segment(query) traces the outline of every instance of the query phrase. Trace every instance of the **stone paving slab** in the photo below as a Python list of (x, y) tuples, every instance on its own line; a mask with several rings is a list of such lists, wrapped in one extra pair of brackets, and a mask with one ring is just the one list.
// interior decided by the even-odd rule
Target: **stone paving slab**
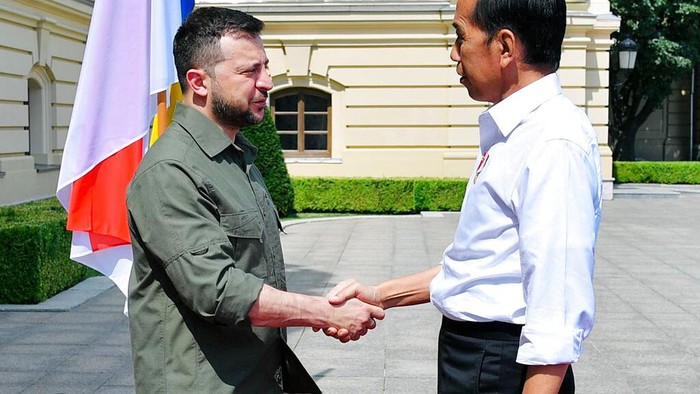
[[(605, 202), (597, 250), (596, 280), (597, 321), (580, 361), (574, 365), (578, 393), (696, 393), (700, 384), (700, 304), (700, 193), (680, 191), (674, 198), (620, 198)], [(0, 307), (0, 393), (134, 393), (127, 319), (123, 314), (124, 298), (116, 287), (96, 278), (43, 307), (29, 308)], [(339, 281), (352, 277), (370, 283), (423, 270), (436, 264), (453, 234), (459, 216), (454, 213), (429, 213), (422, 215), (342, 219), (288, 223), (283, 240), (290, 290), (322, 296)], [(290, 343), (325, 393), (433, 393), (436, 386), (436, 344), (441, 315), (430, 305), (391, 309), (376, 329), (357, 342), (342, 344), (309, 329), (289, 329)]]

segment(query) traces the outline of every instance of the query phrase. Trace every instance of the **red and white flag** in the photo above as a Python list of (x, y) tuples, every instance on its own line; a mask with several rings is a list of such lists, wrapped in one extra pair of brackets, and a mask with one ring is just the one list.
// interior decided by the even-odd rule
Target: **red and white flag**
[(68, 133), (64, 149), (56, 195), (68, 214), (67, 229), (73, 232), (70, 255), (71, 259), (93, 268), (113, 280), (126, 296), (132, 261), (132, 255), (126, 210), (126, 189), (149, 143), (150, 125), (156, 113), (158, 92), (166, 90), (177, 81), (172, 55), (172, 40), (178, 27), (193, 5), (193, 0), (162, 0), (97, 0), (95, 3)]

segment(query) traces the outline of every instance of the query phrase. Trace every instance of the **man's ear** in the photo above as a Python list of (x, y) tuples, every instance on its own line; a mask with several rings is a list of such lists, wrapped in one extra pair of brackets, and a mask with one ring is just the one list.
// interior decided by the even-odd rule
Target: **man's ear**
[(506, 67), (518, 56), (516, 44), (516, 38), (514, 34), (511, 30), (506, 29), (502, 29), (497, 33), (496, 40), (498, 43), (501, 51), (500, 55), (501, 57), (500, 59), (501, 67)]
[(205, 97), (208, 95), (210, 81), (210, 77), (208, 75), (204, 70), (200, 69), (189, 69), (186, 74), (186, 80), (188, 85), (190, 89), (194, 94), (198, 96)]

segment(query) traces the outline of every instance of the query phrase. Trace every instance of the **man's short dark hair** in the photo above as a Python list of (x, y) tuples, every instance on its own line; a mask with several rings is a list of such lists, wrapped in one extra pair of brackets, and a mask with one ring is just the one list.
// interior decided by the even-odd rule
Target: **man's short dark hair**
[(193, 68), (207, 69), (214, 66), (220, 59), (221, 55), (220, 40), (223, 36), (232, 35), (242, 35), (257, 36), (264, 27), (264, 23), (256, 18), (246, 13), (236, 10), (220, 7), (204, 7), (197, 9), (191, 13), (180, 27), (175, 35), (173, 49), (174, 59), (179, 81), (183, 92), (188, 89), (186, 78), (187, 71)]
[(561, 56), (561, 48), (566, 28), (566, 0), (478, 0), (472, 18), (473, 23), (487, 33), (490, 42), (501, 29), (511, 30), (521, 41), (525, 47), (526, 55), (523, 60), (527, 64), (545, 68), (551, 72), (558, 70)]

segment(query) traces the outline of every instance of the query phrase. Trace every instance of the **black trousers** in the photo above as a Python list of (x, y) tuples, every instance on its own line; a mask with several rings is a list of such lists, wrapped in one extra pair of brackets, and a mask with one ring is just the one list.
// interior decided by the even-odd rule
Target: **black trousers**
[[(520, 334), (522, 326), (499, 322), (474, 323), (470, 322), (459, 322), (443, 317), (439, 338), (438, 357), (438, 394), (480, 394), (491, 393), (496, 394), (521, 393), (524, 385), (527, 372), (527, 366), (516, 363)], [(560, 389), (559, 394), (573, 394), (575, 389), (573, 372), (570, 365)]]

